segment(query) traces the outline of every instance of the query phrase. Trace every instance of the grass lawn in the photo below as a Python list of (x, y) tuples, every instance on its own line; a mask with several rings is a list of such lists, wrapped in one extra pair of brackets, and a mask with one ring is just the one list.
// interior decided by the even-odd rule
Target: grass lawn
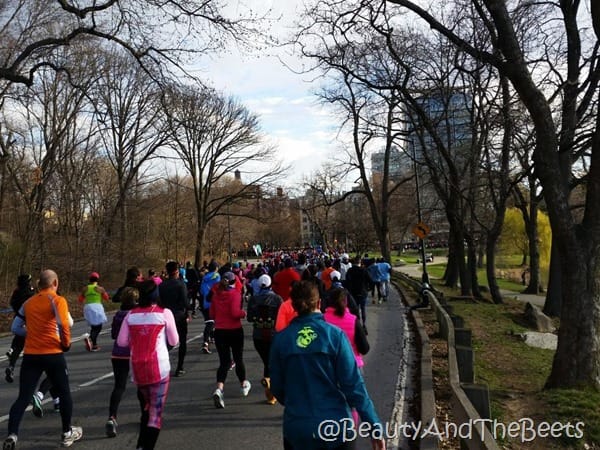
[(462, 316), (465, 320), (467, 327), (472, 329), (475, 355), (475, 366), (476, 382), (487, 384), (490, 389), (493, 417), (504, 423), (530, 417), (537, 424), (544, 421), (551, 423), (572, 424), (582, 421), (583, 439), (568, 438), (564, 435), (559, 439), (538, 439), (537, 446), (500, 439), (500, 443), (512, 449), (525, 448), (568, 449), (600, 448), (591, 446), (600, 444), (600, 393), (588, 390), (543, 390), (544, 384), (551, 370), (553, 351), (534, 348), (524, 344), (518, 334), (527, 330), (522, 319), (524, 304), (510, 298), (504, 305), (494, 305), (490, 303), (477, 303), (460, 300), (452, 301), (455, 314)]
[[(513, 291), (515, 292), (519, 292), (523, 290), (524, 286), (520, 283), (505, 279), (501, 278), (497, 278), (498, 286), (499, 284), (500, 289)], [(444, 274), (446, 268), (446, 264), (434, 264), (432, 265), (427, 265), (427, 271), (430, 276), (434, 278), (442, 278)], [(487, 278), (486, 274), (485, 269), (478, 269), (478, 279), (481, 286), (487, 286)]]
[[(566, 437), (565, 427), (560, 438), (539, 437), (533, 442), (522, 442), (508, 437), (498, 440), (501, 447), (507, 449), (541, 449), (545, 450), (560, 449), (600, 449), (600, 392), (588, 389), (562, 389), (544, 390), (544, 385), (550, 373), (554, 351), (528, 347), (518, 335), (528, 330), (523, 320), (524, 303), (507, 297), (503, 305), (495, 305), (490, 302), (478, 302), (456, 299), (451, 301), (455, 313), (465, 319), (466, 327), (472, 329), (475, 364), (475, 382), (489, 385), (491, 399), (492, 417), (503, 423), (530, 418), (537, 424), (546, 422), (557, 427), (570, 425), (569, 432), (575, 434), (582, 430), (583, 438)], [(519, 274), (521, 257), (505, 257), (498, 260), (499, 273), (510, 273), (514, 280), (498, 279), (499, 288), (520, 293), (524, 288), (522, 284), (514, 281), (515, 276)], [(434, 264), (426, 266), (435, 287), (444, 292), (446, 297), (459, 296), (459, 292), (437, 285), (436, 280), (444, 276), (445, 264)], [(485, 269), (480, 269), (477, 274), (482, 287), (486, 285)], [(411, 259), (404, 257), (405, 261), (416, 263), (417, 254)], [(578, 429), (573, 427), (579, 422)]]

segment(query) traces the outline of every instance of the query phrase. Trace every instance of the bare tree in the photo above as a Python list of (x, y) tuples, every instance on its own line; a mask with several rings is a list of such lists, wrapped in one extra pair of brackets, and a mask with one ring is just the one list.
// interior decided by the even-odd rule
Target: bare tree
[[(13, 115), (12, 125), (16, 143), (8, 165), (8, 169), (14, 184), (29, 212), (23, 230), (22, 239), (24, 243), (20, 266), (33, 257), (37, 267), (43, 267), (47, 254), (45, 224), (56, 213), (48, 202), (51, 191), (59, 186), (61, 170), (69, 160), (73, 161), (74, 153), (85, 148), (90, 137), (90, 123), (84, 116), (85, 94), (83, 90), (73, 87), (64, 75), (50, 71), (44, 71), (38, 82), (29, 90), (27, 95), (18, 94), (10, 106), (21, 115)], [(72, 74), (81, 85), (89, 83), (91, 79), (84, 69)]]
[(128, 246), (127, 224), (128, 200), (143, 177), (143, 169), (154, 156), (156, 152), (166, 141), (164, 113), (160, 107), (161, 89), (136, 63), (134, 59), (120, 50), (99, 55), (99, 78), (89, 95), (94, 107), (96, 119), (105, 154), (115, 174), (118, 189), (115, 201), (108, 205), (103, 222), (104, 231), (102, 235), (102, 253), (106, 255), (108, 243), (113, 241), (117, 231), (118, 259), (121, 270), (125, 269), (125, 250)]
[[(322, 72), (329, 85), (318, 93), (322, 99), (336, 108), (340, 118), (340, 134), (349, 136), (348, 142), (344, 142), (346, 157), (340, 164), (351, 176), (355, 176), (357, 186), (352, 193), (365, 195), (368, 203), (370, 219), (376, 234), (383, 257), (387, 260), (391, 260), (390, 214), (393, 196), (404, 184), (413, 179), (408, 166), (411, 160), (405, 157), (403, 162), (393, 159), (391, 155), (401, 153), (405, 146), (406, 132), (402, 115), (401, 96), (399, 90), (389, 88), (391, 78), (400, 84), (403, 73), (394, 66), (388, 64), (371, 32), (366, 32), (356, 17), (352, 18), (352, 13), (340, 14), (326, 2), (318, 2), (316, 6), (308, 11), (305, 20), (307, 24), (300, 32), (297, 38), (304, 56), (314, 59), (314, 69)], [(381, 157), (382, 163), (376, 176), (372, 177), (369, 170), (372, 156), (377, 152)], [(368, 71), (373, 78), (386, 78), (386, 86), (382, 88), (370, 79), (358, 75), (363, 69)], [(348, 28), (348, 23), (355, 25), (353, 31)]]
[[(336, 206), (343, 204), (344, 200), (352, 193), (344, 193), (340, 181), (344, 178), (345, 170), (335, 166), (333, 163), (328, 163), (309, 177), (305, 179), (303, 183), (305, 190), (299, 205), (302, 212), (309, 221), (314, 227), (323, 240), (323, 249), (327, 252), (333, 251), (334, 247), (333, 242), (335, 238), (336, 222), (337, 222), (336, 211)], [(347, 220), (352, 220), (352, 217), (346, 217)]]
[[(440, 17), (409, 0), (388, 0), (387, 3), (402, 6), (424, 20), (435, 31), (442, 34), (456, 46), (481, 62), (496, 67), (500, 73), (509, 79), (529, 113), (534, 125), (536, 140), (533, 156), (536, 174), (542, 186), (561, 265), (563, 295), (558, 347), (547, 387), (600, 386), (600, 342), (597, 337), (600, 326), (600, 311), (597, 307), (600, 297), (600, 287), (596, 281), (600, 275), (600, 248), (597, 230), (600, 226), (600, 118), (597, 114), (593, 140), (585, 148), (585, 157), (573, 143), (578, 130), (578, 121), (596, 96), (600, 70), (597, 63), (597, 44), (583, 48), (582, 34), (586, 32), (578, 26), (579, 1), (564, 1), (557, 5), (528, 3), (524, 5), (508, 3), (502, 0), (472, 0), (479, 19), (487, 31), (486, 36), (490, 44), (498, 53), (480, 50), (473, 46), (471, 36), (461, 34), (460, 28), (444, 22)], [(555, 122), (551, 105), (553, 98), (548, 98), (535, 74), (543, 68), (531, 62), (526, 53), (528, 33), (518, 27), (518, 13), (523, 9), (545, 8), (543, 18), (528, 29), (539, 34), (541, 29), (551, 35), (565, 36), (565, 41), (555, 40), (558, 44), (567, 43), (557, 54), (565, 70), (556, 65), (548, 69), (563, 80), (561, 94), (562, 103), (560, 129)], [(583, 159), (589, 169), (586, 174), (587, 187), (583, 220), (577, 224), (569, 204), (569, 183), (572, 178), (573, 163)], [(559, 25), (563, 27), (558, 29), (548, 29)], [(559, 17), (560, 21), (546, 20)]]
[[(252, 213), (252, 208), (248, 209), (247, 200), (253, 199), (257, 201), (265, 190), (282, 176), (282, 167), (275, 159), (274, 149), (262, 143), (257, 117), (236, 101), (202, 86), (173, 85), (166, 93), (163, 106), (166, 113), (170, 140), (169, 145), (177, 154), (191, 180), (197, 224), (195, 240), (196, 247), (194, 260), (197, 265), (203, 256), (205, 234), (208, 224), (217, 216), (246, 216)], [(241, 180), (242, 169), (246, 178)], [(235, 181), (236, 173), (241, 176)]]
[(0, 40), (5, 44), (0, 51), (0, 79), (31, 86), (36, 72), (43, 67), (69, 71), (75, 59), (57, 60), (54, 56), (64, 48), (82, 40), (92, 41), (124, 49), (143, 65), (150, 63), (153, 69), (158, 67), (167, 70), (173, 64), (182, 68), (187, 55), (210, 52), (222, 47), (226, 39), (243, 43), (257, 36), (255, 19), (251, 11), (232, 19), (223, 14), (224, 2), (197, 0), (175, 1), (149, 0), (132, 0), (128, 1), (110, 0), (97, 1), (93, 0), (76, 1), (68, 0), (8, 0), (0, 3)]

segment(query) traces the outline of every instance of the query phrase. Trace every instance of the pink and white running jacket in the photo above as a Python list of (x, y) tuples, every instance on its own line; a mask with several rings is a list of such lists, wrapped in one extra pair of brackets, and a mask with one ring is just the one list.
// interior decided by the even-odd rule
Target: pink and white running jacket
[(131, 357), (130, 362), (133, 382), (137, 385), (144, 385), (155, 384), (170, 375), (170, 363), (167, 343), (172, 346), (179, 344), (179, 339), (173, 315), (171, 311), (156, 305), (146, 307), (138, 307), (131, 310), (124, 319), (117, 340), (119, 346), (129, 346), (131, 350)]

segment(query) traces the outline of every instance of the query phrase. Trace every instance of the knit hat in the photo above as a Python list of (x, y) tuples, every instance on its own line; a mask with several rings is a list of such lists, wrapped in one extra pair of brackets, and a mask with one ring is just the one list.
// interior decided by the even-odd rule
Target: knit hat
[(31, 281), (32, 278), (30, 274), (22, 274), (18, 276), (17, 281), (17, 285), (20, 287), (24, 287), (28, 285)]
[(95, 278), (97, 280), (99, 280), (100, 276), (98, 272), (91, 272), (89, 275), (89, 277), (90, 279)]

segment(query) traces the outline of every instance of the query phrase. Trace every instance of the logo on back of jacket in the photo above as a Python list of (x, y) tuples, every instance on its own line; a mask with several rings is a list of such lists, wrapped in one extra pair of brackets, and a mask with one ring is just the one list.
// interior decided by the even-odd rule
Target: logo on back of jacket
[(298, 333), (296, 341), (297, 346), (301, 348), (307, 348), (318, 336), (316, 332), (309, 326), (304, 326)]

